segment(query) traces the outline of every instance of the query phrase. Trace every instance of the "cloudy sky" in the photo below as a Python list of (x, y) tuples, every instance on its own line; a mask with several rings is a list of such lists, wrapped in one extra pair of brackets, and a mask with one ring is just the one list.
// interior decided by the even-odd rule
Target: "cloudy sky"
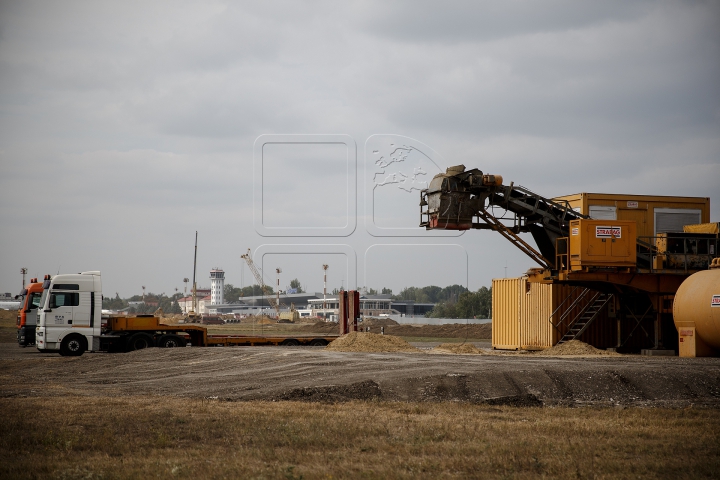
[[(4, 0), (0, 2), (0, 292), (18, 293), (23, 266), (33, 275), (102, 270), (105, 295), (129, 296), (147, 290), (172, 294), (192, 272), (194, 234), (199, 231), (198, 282), (207, 286), (210, 267), (222, 267), (230, 284), (252, 283), (239, 256), (251, 247), (273, 284), (275, 266), (283, 268), (282, 287), (296, 276), (311, 291), (322, 289), (322, 263), (329, 263), (329, 287), (365, 285), (377, 288), (465, 283), (474, 290), (497, 277), (519, 275), (534, 264), (495, 233), (475, 231), (459, 236), (426, 235), (416, 230), (418, 190), (398, 188), (460, 163), (494, 173), (549, 197), (585, 191), (711, 197), (712, 221), (720, 221), (720, 5), (716, 2), (611, 1), (385, 2), (41, 2)], [(400, 147), (407, 154), (401, 169), (373, 170), (378, 151), (390, 155)], [(255, 141), (262, 134), (274, 142)]]

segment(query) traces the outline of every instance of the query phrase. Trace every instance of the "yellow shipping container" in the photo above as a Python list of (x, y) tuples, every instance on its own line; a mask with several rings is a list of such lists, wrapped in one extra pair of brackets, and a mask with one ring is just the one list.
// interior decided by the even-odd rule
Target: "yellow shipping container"
[[(526, 277), (493, 279), (492, 288), (492, 347), (501, 350), (536, 350), (550, 348), (557, 343), (568, 328), (567, 323), (556, 328), (553, 324), (559, 324), (561, 317), (572, 305), (572, 310), (566, 315), (568, 320), (579, 314), (588, 302), (589, 297), (575, 302), (583, 293), (583, 289), (565, 285), (533, 283)], [(607, 307), (582, 336), (582, 340), (603, 348), (613, 344), (613, 333), (609, 328)]]
[(683, 232), (683, 225), (706, 223), (710, 221), (710, 200), (706, 197), (684, 197), (614, 194), (590, 193), (578, 193), (554, 198), (555, 201), (567, 201), (572, 208), (595, 219), (608, 220), (634, 220), (637, 224), (637, 237), (652, 237), (665, 232)]

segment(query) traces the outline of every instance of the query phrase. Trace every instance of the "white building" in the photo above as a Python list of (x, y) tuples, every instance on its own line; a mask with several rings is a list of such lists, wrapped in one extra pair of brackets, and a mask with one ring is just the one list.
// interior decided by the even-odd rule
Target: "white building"
[[(209, 313), (209, 306), (211, 301), (211, 297), (209, 296), (202, 297), (198, 296), (198, 307), (196, 313), (201, 315)], [(188, 314), (192, 309), (192, 296), (187, 296), (189, 297), (184, 297), (177, 300), (178, 304), (181, 309), (183, 314)]]
[[(210, 273), (211, 286), (210, 301), (210, 305), (219, 305), (224, 304), (224, 270), (217, 268), (212, 269)], [(215, 314), (217, 313), (215, 309), (210, 309), (209, 314)]]
[[(379, 296), (375, 296), (370, 298), (360, 298), (360, 312), (362, 316), (386, 316), (392, 314), (399, 314), (400, 312), (392, 308), (392, 300), (388, 294), (384, 299)], [(335, 320), (339, 314), (339, 301), (337, 296), (326, 297), (325, 304), (326, 309), (323, 309), (323, 298), (308, 300), (308, 307), (312, 312), (312, 316), (322, 317), (331, 320)]]

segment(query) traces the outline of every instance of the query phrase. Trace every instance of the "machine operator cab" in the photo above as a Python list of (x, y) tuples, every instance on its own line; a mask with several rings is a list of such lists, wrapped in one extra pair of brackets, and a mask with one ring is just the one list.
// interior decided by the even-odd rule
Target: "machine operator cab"
[(97, 270), (78, 274), (57, 275), (52, 278), (46, 274), (43, 284), (43, 291), (38, 310), (38, 322), (36, 332), (36, 345), (40, 351), (58, 351), (63, 355), (80, 355), (85, 351), (90, 349), (95, 350), (93, 342), (99, 342), (101, 325), (102, 303), (101, 274)]

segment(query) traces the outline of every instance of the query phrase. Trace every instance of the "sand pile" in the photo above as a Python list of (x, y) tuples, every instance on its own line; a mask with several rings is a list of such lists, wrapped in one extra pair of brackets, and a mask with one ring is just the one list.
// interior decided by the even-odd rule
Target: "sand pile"
[(400, 324), (396, 321), (389, 318), (376, 318), (373, 317), (369, 318), (365, 318), (361, 325), (364, 327), (371, 326), (369, 327), (391, 326), (395, 326)]
[(381, 335), (372, 333), (352, 332), (331, 342), (326, 348), (326, 350), (345, 352), (421, 352), (418, 349), (410, 345), (404, 340), (398, 337), (387, 335)]
[(601, 355), (610, 356), (621, 356), (618, 353), (604, 350), (600, 350), (584, 342), (577, 340), (570, 340), (572, 341), (557, 345), (549, 349), (538, 352), (533, 355), (542, 356), (597, 356)]
[(445, 343), (438, 346), (431, 350), (431, 353), (438, 353), (445, 354), (449, 353), (454, 354), (471, 354), (482, 355), (486, 353), (476, 347), (472, 344), (466, 343)]

